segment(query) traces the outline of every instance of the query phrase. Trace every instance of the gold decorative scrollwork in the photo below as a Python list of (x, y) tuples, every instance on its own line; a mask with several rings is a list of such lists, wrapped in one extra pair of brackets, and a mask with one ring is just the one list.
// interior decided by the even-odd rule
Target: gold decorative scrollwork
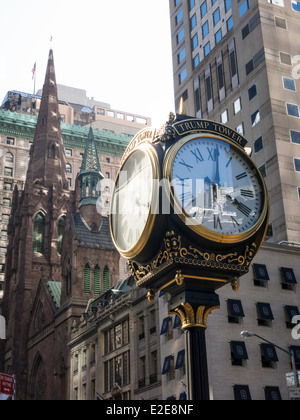
[(209, 315), (212, 311), (216, 309), (220, 309), (220, 306), (193, 306), (189, 303), (182, 303), (179, 307), (169, 312), (169, 315), (179, 315), (182, 325), (182, 330), (186, 330), (186, 329), (198, 327), (199, 328), (207, 328), (207, 319)]
[[(162, 249), (159, 252), (154, 260), (150, 264), (143, 266), (133, 262), (129, 262), (129, 266), (134, 277), (138, 282), (142, 281), (153, 273), (161, 270), (166, 265), (171, 264), (175, 261), (196, 266), (212, 267), (218, 270), (229, 270), (239, 272), (241, 271), (246, 273), (249, 269), (250, 264), (257, 250), (257, 245), (253, 242), (251, 246), (247, 245), (244, 249), (243, 255), (236, 252), (225, 253), (225, 254), (200, 250), (192, 246), (186, 247), (182, 247), (182, 239), (180, 235), (176, 235), (174, 231), (168, 231), (165, 236)], [(177, 276), (178, 284), (183, 280)]]

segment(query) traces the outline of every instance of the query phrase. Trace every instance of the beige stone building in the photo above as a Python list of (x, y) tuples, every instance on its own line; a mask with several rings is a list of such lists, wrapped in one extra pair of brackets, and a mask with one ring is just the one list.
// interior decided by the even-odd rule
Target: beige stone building
[[(296, 367), (300, 371), (300, 340), (293, 339), (292, 332), (296, 324), (292, 324), (292, 317), (300, 314), (300, 299), (298, 282), (300, 278), (299, 262), (300, 248), (265, 244), (252, 265), (249, 273), (242, 278), (239, 291), (234, 293), (229, 285), (219, 290), (221, 307), (209, 316), (206, 335), (211, 399), (218, 400), (251, 399), (256, 400), (289, 399), (285, 374), (292, 371), (291, 357), (256, 337), (245, 339), (239, 333), (246, 330), (253, 332), (288, 351), (293, 348), (296, 355)], [(174, 317), (168, 317), (168, 294), (159, 298), (161, 335), (162, 395), (163, 399), (173, 398), (178, 400), (184, 391), (185, 377), (183, 353), (185, 349), (184, 335)]]
[(300, 242), (300, 117), (299, 44), (296, 40), (299, 34), (300, 10), (298, 2), (289, 0), (242, 0), (238, 2), (231, 0), (170, 0), (170, 16), (171, 24), (175, 96), (177, 107), (181, 96), (184, 100), (187, 115), (213, 120), (224, 123), (245, 136), (253, 150), (253, 158), (265, 177), (270, 197), (271, 211), (269, 241), (275, 243), (283, 241)]

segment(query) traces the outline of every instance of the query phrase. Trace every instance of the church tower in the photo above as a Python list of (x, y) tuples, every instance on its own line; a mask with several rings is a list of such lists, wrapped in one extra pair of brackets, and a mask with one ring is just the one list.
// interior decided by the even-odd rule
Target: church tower
[[(37, 382), (32, 382), (30, 392), (28, 388), (28, 380), (30, 359), (28, 355), (29, 329), (33, 335), (37, 335), (48, 321), (46, 314), (46, 306), (51, 304), (45, 301), (40, 302), (38, 319), (33, 321), (33, 306), (36, 302), (38, 289), (46, 289), (50, 286), (59, 291), (61, 283), (61, 248), (67, 213), (74, 209), (75, 193), (69, 191), (67, 181), (65, 156), (61, 130), (53, 55), (54, 51), (50, 50), (40, 110), (33, 143), (30, 153), (30, 159), (24, 191), (15, 190), (9, 229), (9, 243), (6, 259), (5, 288), (2, 310), (8, 324), (6, 348), (0, 350), (0, 367), (7, 373), (16, 374), (19, 399), (27, 399), (29, 392), (33, 393)], [(36, 356), (41, 366), (45, 366), (43, 358), (41, 354)], [(48, 374), (44, 370), (42, 375)]]
[(97, 208), (101, 202), (101, 194), (100, 181), (104, 178), (102, 174), (99, 160), (97, 152), (96, 145), (92, 128), (90, 128), (87, 141), (80, 172), (78, 176), (80, 183), (80, 189), (79, 210), (82, 217), (89, 227), (94, 231), (99, 230), (102, 219), (101, 215), (98, 213)]

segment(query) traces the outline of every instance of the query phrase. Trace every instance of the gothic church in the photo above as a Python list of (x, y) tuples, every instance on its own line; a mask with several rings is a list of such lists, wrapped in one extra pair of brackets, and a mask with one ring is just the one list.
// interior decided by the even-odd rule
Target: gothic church
[(0, 341), (0, 371), (10, 374), (16, 374), (17, 390), (17, 400), (63, 400), (69, 397), (69, 383), (70, 351), (68, 346), (72, 328), (77, 325), (89, 302), (117, 283), (119, 276), (119, 255), (112, 243), (109, 227), (109, 220), (97, 212), (96, 204), (100, 197), (99, 182), (103, 178), (92, 129), (90, 130), (80, 172), (78, 176), (75, 191), (69, 189), (66, 172), (66, 162), (61, 130), (53, 52), (50, 50), (40, 110), (33, 144), (31, 148), (26, 182), (23, 192), (15, 188), (8, 231), (9, 243), (6, 260), (5, 289), (1, 312), (7, 323), (7, 341)]

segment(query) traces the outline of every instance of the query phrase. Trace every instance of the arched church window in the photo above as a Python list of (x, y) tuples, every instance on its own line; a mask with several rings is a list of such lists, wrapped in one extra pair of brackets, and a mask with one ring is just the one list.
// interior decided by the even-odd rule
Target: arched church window
[(66, 220), (65, 216), (64, 216), (62, 217), (61, 217), (58, 223), (58, 232), (57, 247), (57, 251), (58, 255), (61, 255), (62, 245), (63, 237), (65, 228)]
[(44, 254), (45, 250), (45, 217), (42, 213), (38, 213), (34, 221), (33, 243), (33, 251), (36, 253)]
[(85, 196), (88, 197), (89, 197), (89, 182), (90, 181), (86, 180), (86, 185), (85, 183), (86, 187), (86, 192)]
[(53, 144), (50, 149), (50, 157), (52, 158), (56, 158), (56, 146)]
[(94, 270), (94, 294), (96, 295), (100, 295), (100, 269), (98, 265), (97, 265)]
[(103, 272), (103, 291), (104, 293), (108, 291), (110, 288), (110, 272), (108, 267), (105, 267), (104, 271)]
[(90, 267), (87, 263), (84, 269), (84, 293), (86, 294), (90, 294)]

